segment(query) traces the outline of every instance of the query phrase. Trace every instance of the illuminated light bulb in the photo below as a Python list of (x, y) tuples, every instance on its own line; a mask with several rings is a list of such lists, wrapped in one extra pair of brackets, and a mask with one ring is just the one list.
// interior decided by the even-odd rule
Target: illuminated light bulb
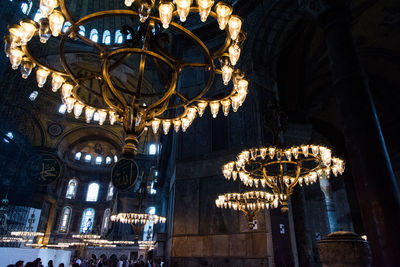
[(172, 14), (174, 10), (174, 6), (172, 2), (168, 2), (166, 3), (161, 3), (159, 6), (159, 14), (161, 22), (162, 22), (163, 28), (167, 29), (172, 19)]
[(69, 97), (72, 93), (72, 91), (74, 87), (72, 84), (68, 83), (64, 83), (62, 86), (61, 93), (64, 98), (65, 98)]
[(276, 148), (272, 147), (271, 146), (268, 150), (269, 155), (270, 159), (273, 159), (276, 151)]
[(92, 120), (95, 110), (95, 108), (88, 106), (85, 107), (85, 112), (86, 122), (89, 123), (90, 123), (91, 119)]
[(237, 111), (240, 106), (240, 96), (237, 94), (231, 97), (232, 107), (232, 108), (234, 112), (238, 112)]
[(17, 70), (19, 66), (20, 65), (24, 54), (22, 50), (18, 48), (11, 48), (10, 50), (10, 54), (9, 59), (12, 66), (12, 69)]
[(240, 57), (241, 50), (240, 47), (236, 47), (235, 45), (231, 45), (229, 48), (229, 55), (230, 61), (233, 66), (235, 66)]
[(160, 119), (154, 118), (151, 122), (153, 132), (155, 135), (158, 131), (161, 121)]
[(22, 20), (21, 20), (20, 24), (23, 29), (23, 32), (21, 36), (21, 44), (25, 45), (28, 41), (29, 42), (34, 35), (37, 29), (36, 23), (33, 21), (29, 19), (24, 19)]
[(228, 22), (229, 16), (231, 15), (233, 10), (231, 6), (221, 1), (216, 4), (215, 9), (217, 16), (218, 23), (221, 30), (224, 30)]
[(248, 81), (246, 79), (242, 79), (238, 81), (238, 86), (237, 91), (239, 94), (240, 95), (246, 95), (248, 91)]
[(168, 120), (163, 120), (162, 123), (164, 135), (167, 135), (170, 129), (172, 122), (171, 124), (171, 120), (167, 119)]
[(295, 159), (298, 159), (299, 154), (299, 150), (298, 147), (294, 147), (293, 149), (292, 147), (292, 153)]
[(6, 36), (4, 36), (4, 51), (6, 55), (6, 57), (9, 57), (10, 55), (11, 43), (10, 36), (8, 35)]
[(180, 127), (182, 123), (180, 119), (175, 119), (173, 120), (174, 128), (175, 132), (178, 132)]
[(36, 78), (38, 83), (38, 87), (42, 88), (43, 86), (46, 82), (47, 78), (50, 73), (51, 72), (46, 69), (42, 68), (38, 68), (36, 72)]
[(228, 99), (224, 99), (226, 100), (221, 100), (222, 109), (224, 114), (224, 116), (228, 116), (231, 103), (232, 102)]
[(64, 21), (65, 20), (63, 15), (60, 11), (56, 10), (54, 11), (53, 11), (49, 17), (49, 20), (50, 28), (54, 37), (57, 37), (61, 32)]
[(127, 7), (129, 7), (133, 4), (134, 0), (125, 0), (124, 3)]
[(65, 81), (65, 78), (62, 76), (55, 73), (53, 73), (51, 77), (52, 77), (52, 90), (53, 92), (57, 92), (58, 90), (62, 85)]
[(107, 111), (105, 110), (100, 110), (98, 111), (99, 117), (99, 125), (103, 125), (105, 120), (106, 120), (107, 115)]
[(285, 154), (288, 161), (291, 161), (292, 153), (291, 155), (291, 150), (289, 149), (285, 151)]
[(228, 23), (229, 25), (229, 31), (232, 40), (236, 40), (240, 32), (242, 24), (242, 21), (240, 17), (236, 15), (231, 15)]
[(47, 17), (58, 5), (58, 4), (57, 0), (41, 0), (40, 3), (39, 7), (41, 14), (43, 17)]
[(186, 130), (190, 125), (190, 121), (187, 117), (183, 117), (181, 120), (182, 122), (181, 127), (182, 125), (182, 131), (185, 132), (186, 132)]
[(177, 11), (179, 15), (181, 23), (186, 21), (186, 18), (189, 13), (190, 9), (190, 5), (192, 4), (192, 0), (176, 0), (175, 2), (177, 7)]
[(39, 32), (40, 42), (42, 43), (46, 43), (48, 39), (49, 39), (51, 35), (51, 31), (50, 27), (49, 20), (48, 18), (43, 18), (39, 20)]
[(202, 23), (206, 21), (209, 14), (210, 14), (211, 8), (214, 4), (214, 0), (197, 0), (197, 4), (199, 8), (199, 12)]
[(302, 152), (304, 156), (304, 157), (308, 157), (309, 152), (309, 148), (308, 145), (302, 145), (301, 148)]
[(22, 78), (27, 79), (30, 74), (31, 74), (32, 70), (35, 66), (36, 65), (27, 58), (28, 57), (24, 57), (21, 62), (21, 70)]
[(74, 107), (74, 105), (76, 101), (73, 97), (68, 97), (65, 99), (65, 103), (67, 108), (67, 112), (70, 113), (71, 113)]
[(83, 109), (85, 105), (78, 101), (76, 101), (74, 105), (74, 114), (76, 119), (80, 119), (79, 118), (82, 113)]
[(24, 33), (24, 29), (19, 25), (13, 25), (8, 28), (8, 29), (10, 33), (10, 38), (11, 48), (14, 48), (21, 45), (21, 39)]
[(117, 119), (116, 114), (114, 111), (109, 111), (109, 115), (110, 125), (114, 125)]
[(217, 101), (214, 101), (210, 102), (210, 108), (212, 115), (213, 118), (216, 118), (218, 114), (220, 105), (221, 104)]
[(315, 156), (318, 155), (319, 151), (319, 147), (315, 145), (311, 145), (312, 154)]
[(200, 118), (201, 116), (202, 118), (202, 116), (204, 113), (206, 106), (207, 108), (208, 103), (205, 101), (198, 101), (197, 106), (198, 109), (197, 110)]
[(233, 71), (233, 68), (228, 65), (224, 65), (221, 69), (222, 73), (222, 77), (224, 85), (228, 85), (228, 84), (231, 79)]
[(236, 90), (238, 90), (239, 81), (243, 79), (244, 79), (244, 73), (242, 72), (238, 69), (237, 69), (233, 72), (232, 77), (232, 79), (235, 91)]

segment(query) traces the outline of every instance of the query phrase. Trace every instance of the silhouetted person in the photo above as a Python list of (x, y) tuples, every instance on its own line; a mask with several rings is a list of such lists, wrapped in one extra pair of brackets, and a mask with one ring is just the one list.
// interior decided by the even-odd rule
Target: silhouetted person
[(15, 265), (15, 267), (23, 267), (23, 261), (17, 261)]
[(54, 261), (50, 260), (48, 261), (48, 265), (46, 266), (50, 267), (54, 267), (53, 262)]

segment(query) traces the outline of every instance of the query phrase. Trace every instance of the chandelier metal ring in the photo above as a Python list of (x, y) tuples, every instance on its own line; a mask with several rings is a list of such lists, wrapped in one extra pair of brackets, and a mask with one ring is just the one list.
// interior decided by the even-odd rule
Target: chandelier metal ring
[[(232, 14), (233, 7), (221, 1), (215, 4), (214, 0), (198, 0), (195, 7), (190, 0), (183, 0), (174, 2), (167, 0), (129, 0), (124, 2), (131, 10), (110, 10), (95, 12), (76, 20), (69, 11), (64, 0), (41, 0), (39, 6), (42, 16), (37, 25), (34, 21), (25, 19), (20, 21), (19, 25), (13, 25), (9, 27), (10, 36), (5, 39), (5, 51), (14, 69), (21, 65), (22, 78), (27, 78), (37, 65), (36, 78), (39, 87), (43, 87), (50, 73), (52, 78), (52, 91), (57, 92), (61, 87), (62, 99), (68, 113), (73, 112), (77, 120), (84, 110), (87, 124), (96, 119), (101, 126), (108, 117), (111, 125), (117, 122), (122, 123), (126, 135), (123, 153), (126, 158), (133, 158), (137, 153), (138, 137), (150, 126), (155, 134), (162, 124), (164, 134), (168, 134), (172, 125), (176, 133), (181, 129), (185, 132), (197, 116), (201, 117), (206, 107), (210, 106), (212, 117), (216, 117), (221, 106), (224, 116), (228, 115), (231, 105), (234, 112), (243, 104), (248, 93), (248, 81), (239, 69), (235, 69), (246, 35), (241, 29), (243, 21), (239, 16)], [(109, 18), (123, 16), (131, 18), (132, 24), (119, 25), (119, 32), (126, 36), (112, 44), (103, 40), (104, 44), (98, 43), (96, 39), (88, 38), (80, 33), (81, 26), (99, 19)], [(218, 22), (219, 29), (226, 33), (220, 46), (215, 48), (212, 53), (201, 39), (183, 24), (177, 23), (178, 17), (183, 23), (190, 13), (199, 13), (201, 22), (206, 22), (208, 17)], [(59, 56), (63, 70), (61, 71), (42, 63), (31, 54), (26, 44), (36, 35), (39, 36), (41, 42), (46, 43), (51, 36), (59, 36)], [(183, 36), (193, 42), (195, 47), (199, 48), (203, 59), (202, 62), (187, 62), (184, 55), (174, 57), (169, 50), (171, 36)], [(202, 68), (207, 74), (208, 82), (204, 80), (204, 85), (188, 92), (178, 86), (177, 82), (185, 68)], [(81, 40), (81, 45), (88, 45), (96, 50), (94, 60), (81, 54), (90, 53), (83, 49), (79, 52), (66, 51), (70, 54), (76, 54), (76, 59), (89, 59), (83, 64), (89, 64), (85, 69), (66, 60), (74, 59), (73, 55), (67, 56), (65, 49), (67, 40)], [(233, 85), (232, 91), (224, 92), (223, 96), (215, 97), (216, 94), (207, 94), (211, 89), (217, 74), (221, 75), (225, 87), (232, 79)], [(154, 64), (153, 73), (145, 76), (146, 58), (153, 58)], [(155, 85), (148, 82), (148, 78), (158, 75), (160, 83)], [(139, 61), (138, 73), (128, 64)], [(134, 54), (141, 59), (126, 62)], [(112, 73), (119, 66), (126, 72)], [(124, 80), (130, 78), (131, 83), (119, 82), (122, 76)], [(217, 68), (215, 64), (216, 59), (220, 61), (221, 67)], [(93, 88), (89, 80), (98, 80)], [(65, 29), (65, 18), (71, 24)], [(60, 10), (55, 9), (60, 5)], [(79, 49), (80, 45), (73, 48)]]

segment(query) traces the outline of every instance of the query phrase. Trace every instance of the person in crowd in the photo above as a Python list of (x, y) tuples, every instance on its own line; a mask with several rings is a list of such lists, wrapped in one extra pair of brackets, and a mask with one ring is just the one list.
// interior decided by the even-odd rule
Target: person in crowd
[(35, 263), (33, 262), (27, 262), (25, 265), (25, 267), (36, 267)]
[(49, 260), (48, 263), (48, 265), (46, 266), (50, 267), (54, 267), (53, 262), (53, 260)]
[(21, 261), (17, 261), (15, 264), (15, 267), (23, 267), (23, 262), (25, 261), (19, 260)]
[(15, 267), (15, 265), (11, 264), (9, 265), (6, 266), (8, 267)]
[(64, 263), (61, 263), (60, 262), (59, 267), (64, 267)]

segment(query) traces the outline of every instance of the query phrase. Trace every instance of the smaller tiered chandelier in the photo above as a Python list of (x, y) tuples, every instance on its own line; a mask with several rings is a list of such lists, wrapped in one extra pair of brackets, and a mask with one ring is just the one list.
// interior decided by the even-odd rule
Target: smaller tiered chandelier
[(138, 239), (140, 234), (142, 231), (146, 223), (151, 222), (155, 224), (160, 223), (165, 223), (167, 218), (156, 215), (150, 214), (143, 213), (145, 214), (133, 213), (120, 213), (116, 215), (113, 215), (110, 217), (111, 221), (116, 222), (124, 223), (125, 224), (130, 224), (135, 233), (136, 237), (136, 239)]
[(261, 191), (250, 191), (245, 193), (227, 193), (223, 195), (218, 196), (215, 202), (218, 208), (227, 208), (242, 211), (245, 215), (248, 220), (250, 229), (253, 229), (254, 225), (254, 219), (257, 214), (263, 209), (268, 209), (271, 207), (277, 208), (279, 203), (279, 198), (275, 194), (271, 194), (267, 192)]
[(235, 181), (238, 179), (241, 183), (247, 187), (254, 187), (261, 191), (253, 191), (241, 193), (232, 193), (220, 195), (216, 201), (217, 207), (224, 208), (230, 208), (243, 211), (249, 220), (249, 227), (253, 228), (253, 219), (261, 209), (273, 207), (276, 208), (281, 204), (281, 211), (285, 213), (288, 209), (288, 199), (293, 193), (294, 188), (298, 183), (300, 186), (314, 184), (318, 179), (329, 178), (331, 173), (335, 176), (342, 175), (345, 168), (345, 164), (343, 160), (337, 157), (333, 157), (330, 149), (324, 146), (312, 145), (302, 145), (283, 148), (274, 146), (257, 148), (242, 151), (237, 157), (236, 161), (229, 162), (222, 167), (223, 174), (226, 179)]
[(42, 232), (37, 232), (21, 231), (14, 231), (9, 234), (14, 237), (20, 237), (24, 239), (27, 239), (35, 237), (40, 237), (44, 236), (44, 233)]

